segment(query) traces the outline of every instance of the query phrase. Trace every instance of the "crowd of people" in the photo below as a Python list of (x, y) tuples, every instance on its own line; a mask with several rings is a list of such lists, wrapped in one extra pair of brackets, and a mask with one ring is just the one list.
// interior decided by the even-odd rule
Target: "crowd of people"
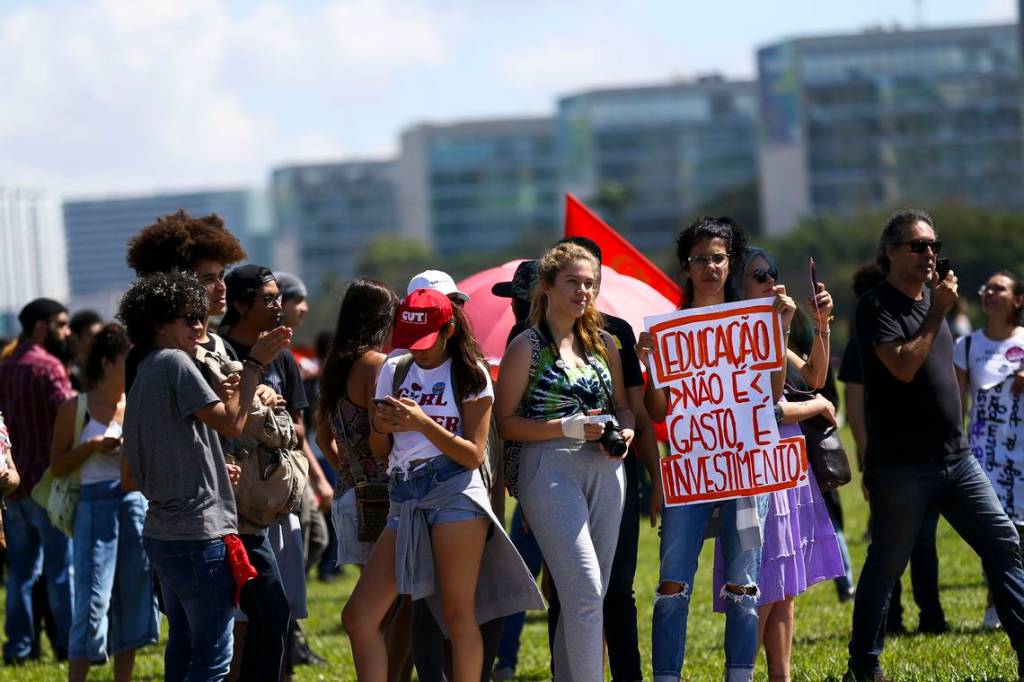
[[(877, 261), (859, 268), (854, 283), (858, 302), (839, 373), (871, 515), (868, 555), (855, 585), (837, 491), (818, 484), (810, 467), (806, 485), (766, 494), (678, 506), (664, 505), (655, 425), (674, 409), (671, 393), (644, 379), (657, 366), (658, 337), (598, 311), (602, 254), (599, 245), (581, 236), (562, 239), (492, 290), (509, 300), (515, 319), (495, 381), (464, 308), (469, 298), (446, 273), (428, 269), (411, 280), (403, 296), (373, 278), (355, 278), (344, 293), (334, 333), (318, 339), (317, 359), (300, 356), (289, 346), (308, 309), (306, 286), (297, 277), (246, 261), (247, 254), (219, 217), (173, 213), (140, 230), (128, 243), (127, 262), (137, 275), (112, 322), (44, 298), (29, 302), (18, 316), (22, 331), (0, 358), (0, 485), (7, 564), (4, 664), (38, 659), (43, 630), (74, 681), (112, 657), (115, 680), (131, 680), (137, 649), (158, 643), (161, 614), (167, 619), (165, 680), (288, 680), (299, 664), (324, 662), (305, 641), (300, 622), (307, 617), (306, 577), (315, 568), (328, 579), (339, 566), (357, 566), (360, 578), (340, 613), (360, 681), (445, 680), (460, 682), (515, 679), (525, 611), (547, 609), (552, 679), (588, 682), (611, 680), (643, 680), (637, 619), (652, 618), (652, 678), (657, 682), (682, 679), (689, 613), (703, 540), (714, 537), (713, 609), (725, 613), (725, 680), (750, 680), (762, 648), (770, 680), (791, 680), (796, 598), (814, 584), (832, 580), (840, 601), (855, 600), (846, 680), (885, 680), (881, 660), (886, 634), (904, 630), (898, 582), (909, 561), (922, 632), (940, 633), (948, 628), (939, 598), (935, 530), (940, 513), (980, 556), (990, 590), (984, 626), (1004, 629), (1020, 662), (1024, 662), (1024, 580), (1019, 535), (1024, 519), (1024, 456), (1018, 450), (1024, 377), (1024, 282), (1008, 270), (993, 273), (979, 289), (985, 325), (955, 340), (946, 321), (961, 301), (956, 274), (940, 258), (936, 226), (922, 210), (894, 213), (881, 232)], [(832, 296), (817, 280), (803, 308), (788, 294), (771, 254), (752, 245), (733, 219), (704, 217), (685, 228), (675, 241), (683, 288), (681, 310), (751, 299), (772, 299), (787, 350), (784, 366), (770, 374), (774, 413), (783, 438), (837, 426), (838, 397), (831, 365)], [(660, 527), (660, 571), (652, 615), (638, 613), (633, 592), (642, 515)], [(643, 481), (650, 480), (649, 506), (641, 510)], [(517, 500), (507, 525), (506, 496)]]

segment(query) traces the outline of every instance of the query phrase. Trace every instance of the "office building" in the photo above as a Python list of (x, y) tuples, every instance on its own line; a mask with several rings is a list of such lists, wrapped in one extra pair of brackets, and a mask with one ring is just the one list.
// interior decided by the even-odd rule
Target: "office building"
[(353, 162), (284, 166), (272, 172), (272, 192), (278, 236), (278, 247), (282, 254), (280, 267), (300, 275), (312, 291), (317, 291), (333, 278), (348, 278), (357, 273), (363, 254), (375, 238), (400, 231), (395, 163), (388, 161), (357, 161)]
[(249, 254), (249, 260), (273, 266), (273, 255), (269, 250), (271, 220), (265, 194), (257, 191), (234, 190), (152, 195), (133, 197), (67, 200), (64, 205), (64, 219), (68, 249), (68, 267), (72, 307), (77, 308), (89, 307), (108, 317), (115, 313), (122, 294), (135, 276), (126, 263), (126, 246), (129, 239), (142, 228), (155, 222), (156, 218), (183, 209), (192, 216), (218, 213)]
[(760, 154), (760, 191), (763, 223), (770, 234), (790, 229), (801, 217), (916, 204), (927, 206), (943, 201), (1000, 210), (1023, 210), (1020, 64), (1017, 25), (928, 30), (879, 32), (795, 39), (764, 47), (757, 52), (761, 121)]
[(23, 306), (35, 298), (46, 297), (66, 303), (68, 295), (68, 273), (60, 198), (54, 193), (42, 190), (0, 186), (0, 294), (0, 335), (11, 338), (22, 332), (16, 317)]
[(521, 118), (464, 122), (445, 125), (422, 124), (405, 131), (401, 137), (401, 153), (399, 161), (400, 217), (405, 234), (428, 240), (443, 257), (463, 252), (482, 252), (513, 248), (531, 238), (556, 236), (561, 226), (562, 201), (558, 193), (553, 121), (549, 118)]
[[(727, 81), (717, 76), (691, 81), (652, 86), (593, 90), (561, 98), (558, 103), (557, 132), (562, 186), (599, 211), (603, 217), (641, 249), (664, 249), (684, 225), (699, 213), (725, 211), (724, 203), (739, 194), (747, 194), (751, 219), (756, 219), (756, 88), (752, 82)], [(618, 197), (606, 200), (601, 197), (612, 187), (618, 188)]]

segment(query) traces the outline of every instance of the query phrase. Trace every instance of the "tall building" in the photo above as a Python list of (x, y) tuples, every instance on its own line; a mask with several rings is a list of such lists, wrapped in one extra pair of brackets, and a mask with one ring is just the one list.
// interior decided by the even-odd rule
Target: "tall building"
[(300, 275), (314, 292), (331, 277), (348, 278), (355, 274), (365, 249), (377, 235), (399, 232), (398, 202), (395, 164), (390, 161), (364, 161), (358, 162), (284, 166), (272, 172), (272, 192), (278, 236), (277, 248), (282, 255), (280, 267)]
[[(593, 90), (561, 98), (558, 103), (557, 132), (562, 185), (603, 213), (603, 217), (641, 249), (663, 249), (694, 214), (716, 209), (738, 193), (747, 193), (751, 216), (756, 217), (757, 146), (756, 141), (756, 88), (752, 82), (726, 81), (717, 77), (653, 86)], [(605, 198), (610, 189), (619, 195)]]
[(1020, 69), (1017, 25), (883, 32), (797, 39), (775, 44), (758, 50), (759, 92), (761, 117), (760, 162), (760, 192), (763, 222), (769, 234), (783, 232), (804, 216), (914, 203), (926, 205), (949, 200), (986, 208), (1010, 210), (1024, 209), (1024, 194), (1021, 190), (1024, 149), (1021, 132)]
[(135, 276), (126, 263), (126, 245), (130, 237), (159, 217), (183, 209), (193, 217), (217, 212), (224, 220), (226, 225), (241, 242), (251, 261), (274, 265), (269, 247), (271, 219), (265, 193), (257, 191), (232, 190), (117, 198), (102, 198), (65, 201), (64, 218), (68, 249), (68, 266), (72, 308), (90, 307), (107, 317), (115, 314), (121, 295)]
[(68, 275), (64, 233), (60, 199), (56, 194), (41, 190), (7, 187), (0, 187), (0, 336), (17, 336), (21, 331), (17, 316), (23, 306), (35, 298), (48, 297), (66, 303), (68, 294)]
[(406, 233), (429, 240), (442, 256), (463, 252), (485, 251), (514, 247), (531, 234), (555, 235), (561, 223), (559, 213), (563, 204), (558, 194), (553, 121), (549, 117), (489, 120), (441, 125), (422, 124), (402, 133), (399, 171), (401, 220)]

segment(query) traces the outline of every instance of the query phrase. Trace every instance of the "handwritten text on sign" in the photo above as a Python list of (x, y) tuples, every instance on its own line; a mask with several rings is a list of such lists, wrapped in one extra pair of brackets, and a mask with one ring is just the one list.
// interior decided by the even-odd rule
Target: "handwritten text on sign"
[(671, 454), (660, 462), (666, 503), (670, 506), (740, 497), (794, 487), (806, 478), (807, 462), (803, 437), (780, 439), (775, 419), (770, 374), (785, 365), (785, 349), (780, 319), (772, 310), (772, 297), (679, 311), (645, 318), (645, 326), (656, 346), (654, 380), (656, 387), (669, 389), (669, 414), (666, 421)]

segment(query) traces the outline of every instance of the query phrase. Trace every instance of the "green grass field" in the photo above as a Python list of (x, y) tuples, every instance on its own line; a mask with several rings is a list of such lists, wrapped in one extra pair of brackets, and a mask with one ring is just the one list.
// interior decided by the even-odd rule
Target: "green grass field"
[[(948, 680), (1016, 680), (1016, 661), (1003, 631), (992, 633), (980, 629), (986, 595), (979, 560), (943, 520), (939, 527), (941, 598), (952, 632), (940, 636), (912, 635), (888, 639), (883, 664), (893, 680), (921, 681)], [(839, 604), (832, 583), (815, 585), (797, 600), (793, 668), (794, 680), (840, 680), (845, 669), (846, 651), (853, 603)], [(303, 625), (314, 650), (330, 661), (328, 666), (298, 668), (295, 680), (355, 680), (348, 640), (340, 626), (339, 612), (358, 575), (350, 568), (343, 578), (330, 584), (311, 582), (309, 604), (311, 616)], [(724, 617), (711, 612), (712, 543), (705, 544), (691, 608), (688, 649), (683, 678), (694, 680), (722, 679)], [(636, 582), (641, 647), (646, 675), (650, 674), (650, 638), (652, 603), (658, 575), (658, 537), (646, 523), (642, 531)], [(520, 680), (545, 680), (550, 678), (545, 618), (539, 612), (529, 614), (523, 636), (518, 673)], [(857, 575), (864, 558), (866, 543), (861, 540), (867, 520), (867, 509), (856, 480), (843, 490), (843, 503), (847, 521), (847, 535)], [(56, 664), (49, 656), (39, 663), (16, 669), (0, 668), (0, 679), (26, 681), (66, 679), (66, 666)], [(139, 653), (136, 669), (136, 680), (161, 680), (162, 648), (151, 647)], [(910, 596), (909, 576), (904, 578), (905, 625), (913, 632), (918, 614)], [(112, 680), (110, 665), (94, 669), (89, 679)], [(757, 679), (765, 679), (763, 656), (757, 667)]]

